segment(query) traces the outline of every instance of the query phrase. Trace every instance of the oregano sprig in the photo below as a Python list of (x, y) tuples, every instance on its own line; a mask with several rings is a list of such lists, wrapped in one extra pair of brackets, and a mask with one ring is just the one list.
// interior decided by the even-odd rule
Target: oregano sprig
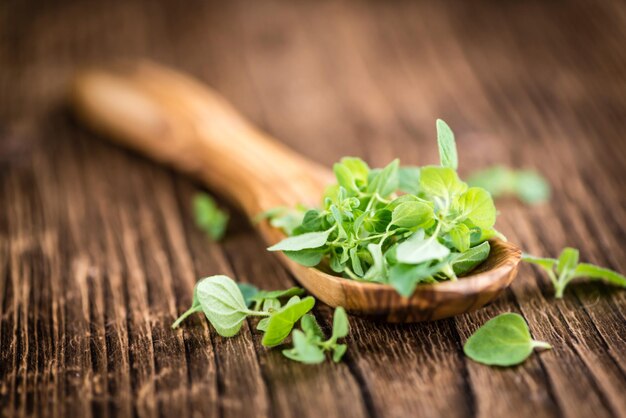
[(585, 278), (604, 281), (617, 286), (626, 287), (626, 277), (612, 270), (604, 268), (588, 263), (579, 263), (579, 250), (567, 246), (561, 253), (558, 259), (536, 257), (523, 253), (522, 260), (540, 267), (547, 273), (550, 280), (554, 287), (556, 298), (562, 298), (566, 287), (572, 280), (580, 278)]
[(332, 333), (330, 338), (324, 340), (324, 335), (314, 316), (309, 314), (303, 316), (300, 321), (302, 330), (294, 330), (292, 337), (293, 343), (293, 348), (281, 351), (288, 358), (305, 363), (311, 364), (315, 364), (323, 362), (325, 358), (325, 352), (331, 352), (333, 361), (339, 362), (347, 350), (347, 345), (338, 343), (337, 340), (348, 335), (349, 331), (349, 324), (345, 310), (339, 306), (334, 312)]
[[(309, 313), (315, 304), (315, 299), (310, 296), (299, 298), (305, 290), (295, 287), (284, 290), (264, 291), (246, 283), (237, 283), (223, 274), (202, 279), (195, 285), (192, 306), (172, 324), (172, 328), (177, 328), (186, 318), (195, 313), (203, 312), (218, 334), (224, 337), (232, 337), (238, 333), (246, 317), (255, 316), (263, 318), (257, 323), (257, 330), (264, 332), (262, 342), (263, 346), (271, 347), (281, 344), (291, 335), (295, 347), (286, 356), (294, 360), (306, 363), (318, 363), (324, 360), (324, 351), (333, 351), (333, 360), (338, 363), (348, 347), (346, 345), (337, 343), (338, 339), (346, 336), (349, 331), (348, 319), (344, 310), (340, 306), (335, 312), (332, 336), (323, 342), (323, 334), (313, 315)], [(292, 329), (299, 320), (303, 331)], [(314, 353), (321, 353), (321, 358), (313, 362)], [(281, 300), (289, 298), (283, 306)]]
[[(494, 228), (496, 212), (492, 198), (486, 190), (478, 187), (470, 187), (457, 175), (458, 159), (454, 134), (445, 121), (437, 120), (437, 139), (440, 156), (440, 166), (400, 167), (398, 159), (379, 169), (372, 169), (361, 159), (354, 157), (344, 157), (333, 168), (337, 183), (329, 187), (322, 197), (322, 207), (310, 209), (296, 208), (290, 211), (283, 209), (266, 212), (272, 225), (288, 225), (283, 228), (288, 237), (267, 249), (271, 251), (283, 251), (286, 256), (302, 265), (313, 267), (322, 264), (336, 273), (354, 280), (391, 284), (403, 296), (410, 296), (418, 284), (457, 279), (459, 275), (466, 274), (488, 257), (490, 248), (487, 240), (500, 235)], [(456, 268), (462, 260), (463, 269)], [(293, 220), (300, 220), (296, 226)], [(462, 256), (470, 251), (470, 256)]]

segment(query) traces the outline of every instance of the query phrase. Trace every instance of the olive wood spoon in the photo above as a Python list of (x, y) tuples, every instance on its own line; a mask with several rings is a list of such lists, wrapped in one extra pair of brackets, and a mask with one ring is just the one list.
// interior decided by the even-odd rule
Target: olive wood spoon
[[(217, 93), (198, 81), (180, 73), (148, 62), (139, 62), (112, 69), (86, 70), (75, 77), (72, 90), (72, 102), (80, 118), (96, 130), (108, 135), (119, 143), (201, 179), (207, 186), (225, 196), (241, 207), (251, 218), (271, 208), (299, 204), (318, 206), (324, 187), (334, 180), (331, 171), (311, 161), (284, 146), (256, 128), (246, 120)], [(354, 281), (325, 273), (317, 269), (301, 266), (280, 253), (280, 259), (309, 292), (330, 306), (343, 306), (348, 312), (394, 322), (413, 322), (443, 318), (478, 309), (494, 299), (515, 278), (521, 253), (515, 245), (496, 239), (491, 241), (491, 252), (488, 259), (471, 274), (458, 280), (419, 286), (410, 298), (402, 297), (389, 285)], [(286, 235), (262, 221), (257, 226), (266, 242), (271, 245), (281, 240)]]

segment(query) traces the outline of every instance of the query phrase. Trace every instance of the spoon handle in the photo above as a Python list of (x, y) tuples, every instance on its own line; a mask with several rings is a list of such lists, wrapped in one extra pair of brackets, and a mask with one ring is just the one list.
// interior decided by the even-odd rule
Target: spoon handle
[(325, 186), (331, 179), (329, 171), (275, 141), (252, 125), (217, 93), (194, 79), (169, 69), (145, 61), (113, 69), (84, 71), (75, 78), (72, 91), (72, 99), (79, 116), (97, 130), (107, 134), (122, 144), (178, 169), (198, 177), (213, 189), (229, 198), (244, 209), (251, 217), (265, 210), (279, 206), (292, 206), (299, 203), (316, 207)]

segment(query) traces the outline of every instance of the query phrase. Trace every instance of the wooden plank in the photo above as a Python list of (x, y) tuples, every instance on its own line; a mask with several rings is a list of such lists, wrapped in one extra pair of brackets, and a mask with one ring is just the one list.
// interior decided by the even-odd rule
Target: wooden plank
[[(8, 122), (0, 134), (0, 201), (8, 203), (0, 214), (0, 403), (3, 416), (156, 416), (244, 416), (403, 416), (408, 414), (466, 416), (624, 416), (626, 380), (626, 293), (595, 285), (572, 285), (562, 301), (555, 301), (549, 283), (537, 270), (525, 267), (509, 292), (488, 308), (455, 319), (410, 326), (389, 326), (354, 318), (345, 363), (308, 367), (285, 361), (277, 350), (264, 350), (251, 320), (236, 339), (220, 339), (199, 314), (174, 333), (168, 325), (190, 302), (194, 282), (203, 275), (223, 273), (273, 289), (293, 283), (236, 211), (224, 244), (213, 244), (194, 226), (188, 202), (197, 189), (190, 181), (98, 140), (71, 123), (57, 108), (67, 79), (76, 65), (122, 56), (150, 56), (190, 71), (218, 88), (246, 115), (299, 151), (327, 164), (346, 154), (361, 155), (378, 166), (399, 155), (407, 163), (435, 163), (433, 118), (444, 117), (457, 132), (463, 171), (497, 162), (539, 168), (556, 188), (551, 204), (529, 209), (507, 200), (500, 202), (499, 228), (528, 251), (555, 256), (564, 245), (579, 246), (583, 258), (624, 272), (626, 202), (621, 185), (626, 161), (624, 52), (626, 9), (618, 4), (577, 2), (555, 5), (532, 2), (510, 4), (253, 2), (149, 5), (136, 1), (42, 5), (0, 2), (0, 92), (0, 122)], [(505, 310), (523, 313), (535, 338), (551, 341), (555, 350), (535, 355), (518, 368), (502, 370), (481, 366), (462, 357), (462, 342), (485, 320)], [(328, 332), (331, 310), (321, 305), (316, 310)]]

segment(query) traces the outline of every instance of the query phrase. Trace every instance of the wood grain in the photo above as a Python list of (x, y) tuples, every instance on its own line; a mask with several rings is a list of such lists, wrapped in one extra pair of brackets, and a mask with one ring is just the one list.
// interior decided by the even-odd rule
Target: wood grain
[[(224, 341), (199, 316), (175, 333), (166, 328), (178, 312), (188, 307), (196, 278), (222, 272), (269, 289), (294, 284), (275, 258), (266, 256), (259, 238), (236, 209), (225, 242), (213, 245), (193, 224), (188, 201), (200, 187), (185, 177), (94, 137), (71, 120), (62, 102), (70, 78), (78, 66), (107, 64), (111, 59), (147, 57), (193, 74), (214, 87), (256, 124), (297, 151), (326, 166), (347, 153), (361, 156), (377, 167), (398, 156), (406, 163), (428, 164), (436, 161), (433, 120), (441, 116), (456, 130), (463, 174), (494, 163), (539, 169), (554, 187), (550, 204), (528, 208), (510, 200), (499, 201), (498, 228), (527, 252), (556, 256), (564, 245), (579, 247), (583, 259), (626, 272), (626, 198), (623, 185), (626, 161), (626, 30), (626, 8), (619, 2), (254, 2), (144, 2), (137, 0), (41, 2), (0, 1), (0, 268), (0, 409), (2, 416), (339, 416), (372, 417), (432, 416), (609, 417), (626, 416), (626, 292), (599, 285), (579, 284), (569, 287), (563, 300), (555, 301), (548, 280), (536, 269), (524, 265), (512, 287), (487, 308), (452, 319), (412, 325), (388, 325), (353, 318), (346, 361), (314, 368), (284, 361), (279, 352), (265, 350), (248, 323), (239, 337)], [(534, 338), (550, 341), (555, 350), (535, 355), (518, 368), (490, 369), (467, 360), (462, 353), (462, 342), (488, 318), (505, 311), (519, 312), (527, 319)], [(331, 311), (321, 304), (316, 309), (328, 332)]]

